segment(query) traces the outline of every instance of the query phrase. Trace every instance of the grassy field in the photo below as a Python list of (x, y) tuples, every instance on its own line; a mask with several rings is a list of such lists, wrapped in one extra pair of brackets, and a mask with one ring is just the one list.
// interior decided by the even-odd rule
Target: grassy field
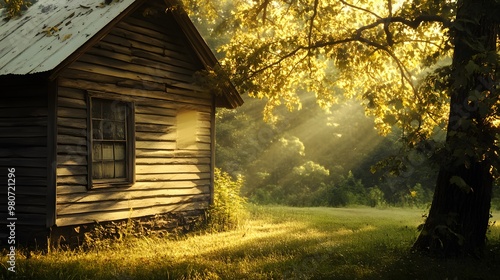
[[(29, 258), (18, 256), (15, 274), (6, 272), (3, 267), (1, 277), (9, 279), (443, 279), (500, 279), (500, 249), (500, 227), (493, 226), (489, 235), (491, 250), (483, 260), (468, 259), (452, 260), (433, 259), (409, 252), (411, 245), (417, 235), (416, 228), (422, 221), (423, 210), (412, 209), (332, 208), (313, 208), (265, 207), (251, 206), (249, 217), (237, 230), (221, 233), (198, 233), (176, 238), (132, 238), (98, 246), (86, 251), (53, 251), (47, 254), (31, 253)], [(6, 267), (6, 258), (2, 254), (1, 263)], [(500, 219), (500, 213), (494, 213), (494, 219)]]

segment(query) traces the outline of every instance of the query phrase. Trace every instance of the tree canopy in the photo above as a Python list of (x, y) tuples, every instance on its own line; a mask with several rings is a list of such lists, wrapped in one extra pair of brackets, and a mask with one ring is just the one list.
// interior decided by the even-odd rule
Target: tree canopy
[(300, 99), (296, 93), (306, 91), (315, 93), (319, 104), (328, 107), (342, 97), (356, 97), (365, 102), (368, 111), (376, 116), (376, 124), (380, 132), (385, 134), (396, 124), (404, 128), (409, 140), (421, 134), (428, 136), (434, 127), (445, 123), (448, 111), (447, 106), (448, 98), (444, 90), (442, 76), (428, 75), (439, 69), (440, 73), (445, 73), (450, 61), (452, 47), (448, 30), (453, 21), (453, 3), (449, 1), (384, 1), (376, 0), (354, 1), (273, 1), (268, 0), (255, 2), (233, 1), (230, 13), (221, 13), (229, 7), (224, 2), (212, 3), (209, 8), (220, 15), (219, 31), (229, 32), (230, 41), (219, 48), (224, 55), (223, 66), (239, 89), (253, 96), (269, 100), (264, 116), (272, 120), (272, 108), (283, 103), (290, 108), (300, 108)]

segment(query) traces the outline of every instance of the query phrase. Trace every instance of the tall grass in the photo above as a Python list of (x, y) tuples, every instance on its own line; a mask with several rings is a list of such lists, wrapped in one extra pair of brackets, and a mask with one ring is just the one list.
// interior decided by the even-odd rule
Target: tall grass
[(233, 180), (229, 174), (220, 170), (219, 168), (215, 168), (214, 179), (214, 200), (207, 214), (208, 216), (208, 228), (213, 231), (224, 231), (234, 229), (239, 225), (240, 225), (245, 215), (245, 209), (246, 199), (239, 194), (244, 183), (244, 179), (240, 176)]
[[(363, 208), (303, 208), (259, 206), (249, 205), (249, 219), (232, 231), (205, 233), (200, 232), (172, 239), (155, 237), (147, 238), (130, 238), (110, 244), (109, 248), (97, 247), (86, 250), (63, 251), (57, 250), (44, 255), (37, 252), (21, 252), (16, 263), (17, 274), (13, 274), (2, 271), (3, 278), (14, 279), (248, 279), (449, 279), (498, 279), (500, 264), (494, 256), (499, 253), (500, 227), (492, 226), (489, 234), (490, 244), (488, 253), (483, 260), (469, 259), (446, 260), (434, 259), (410, 252), (411, 245), (417, 235), (416, 227), (422, 222), (421, 210), (392, 208), (383, 209)], [(6, 258), (2, 255), (0, 262), (5, 266)], [(494, 213), (494, 217), (499, 218), (498, 213)]]

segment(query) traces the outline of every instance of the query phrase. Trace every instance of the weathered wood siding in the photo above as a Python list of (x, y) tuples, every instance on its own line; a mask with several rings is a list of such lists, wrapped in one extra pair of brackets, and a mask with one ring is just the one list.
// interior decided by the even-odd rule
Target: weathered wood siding
[[(202, 67), (196, 58), (175, 22), (162, 12), (151, 17), (143, 17), (144, 8), (121, 22), (106, 36), (77, 60), (61, 72), (59, 79), (57, 121), (57, 225), (62, 226), (151, 215), (167, 212), (206, 208), (210, 202), (211, 162), (211, 129), (214, 110), (213, 96), (193, 84), (193, 74)], [(87, 189), (87, 91), (106, 94), (135, 104), (135, 176), (136, 182), (132, 186), (92, 189)], [(197, 111), (196, 145), (187, 149), (178, 149), (176, 141), (176, 115), (183, 110)]]
[[(0, 78), (2, 90), (0, 105), (0, 166), (3, 186), (0, 190), (0, 199), (2, 203), (0, 210), (0, 234), (6, 234), (7, 212), (7, 180), (8, 168), (15, 168), (15, 208), (16, 228), (19, 239), (21, 234), (19, 230), (21, 226), (31, 227), (34, 231), (46, 228), (47, 218), (48, 173), (50, 169), (48, 161), (49, 151), (47, 143), (48, 129), (48, 85), (39, 79), (29, 76), (8, 76)], [(0, 244), (7, 240), (2, 237)]]

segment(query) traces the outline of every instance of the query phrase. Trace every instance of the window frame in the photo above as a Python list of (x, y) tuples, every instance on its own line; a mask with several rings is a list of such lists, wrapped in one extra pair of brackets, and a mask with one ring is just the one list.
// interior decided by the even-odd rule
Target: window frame
[[(99, 92), (89, 92), (88, 90), (87, 95), (87, 144), (88, 189), (102, 188), (120, 186), (129, 186), (135, 183), (135, 105), (134, 101), (127, 98), (122, 98), (118, 95)], [(92, 112), (94, 99), (106, 100), (124, 103), (126, 109), (125, 116), (125, 125), (126, 129), (125, 136), (125, 178), (95, 179), (93, 177), (93, 149), (94, 145), (93, 128), (93, 117)]]

